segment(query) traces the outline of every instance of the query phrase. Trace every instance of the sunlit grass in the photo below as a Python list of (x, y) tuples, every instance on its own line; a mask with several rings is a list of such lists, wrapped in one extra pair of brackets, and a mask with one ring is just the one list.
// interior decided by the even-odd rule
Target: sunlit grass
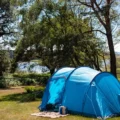
[[(20, 88), (15, 88), (3, 90), (0, 90), (0, 120), (51, 120), (53, 119), (47, 118), (32, 116), (30, 115), (33, 113), (39, 112), (38, 107), (40, 103), (40, 99), (36, 101), (32, 101), (32, 102), (29, 100), (27, 102), (27, 97), (29, 98), (29, 94), (26, 94), (24, 90), (24, 88), (22, 88), (18, 87)], [(95, 118), (91, 118), (85, 117), (78, 115), (68, 115), (68, 116), (55, 119), (56, 120), (95, 120)], [(116, 117), (118, 118), (111, 118), (108, 120), (120, 120), (120, 117)], [(25, 100), (26, 101), (21, 101), (21, 100)]]

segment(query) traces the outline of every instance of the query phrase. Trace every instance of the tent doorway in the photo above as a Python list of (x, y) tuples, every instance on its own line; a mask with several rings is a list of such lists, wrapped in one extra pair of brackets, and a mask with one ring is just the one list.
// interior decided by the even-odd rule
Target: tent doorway
[(61, 103), (64, 91), (65, 88), (66, 78), (62, 76), (63, 77), (54, 77), (49, 83), (49, 96), (47, 104), (51, 104), (56, 105)]

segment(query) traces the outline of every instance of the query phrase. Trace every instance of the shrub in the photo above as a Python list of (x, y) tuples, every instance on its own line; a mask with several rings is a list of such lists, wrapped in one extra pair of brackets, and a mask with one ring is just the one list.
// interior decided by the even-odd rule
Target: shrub
[(17, 86), (21, 85), (20, 81), (17, 80), (13, 78), (1, 78), (0, 81), (0, 88), (7, 88), (13, 86)]
[(27, 93), (31, 93), (35, 91), (35, 87), (33, 86), (29, 86), (25, 87), (25, 89)]
[(19, 81), (16, 79), (6, 79), (6, 83), (8, 87), (14, 86), (18, 86), (21, 85), (20, 81)]
[(14, 72), (13, 77), (20, 77), (18, 78), (25, 77), (26, 79), (26, 77), (30, 78), (43, 77), (50, 77), (50, 73), (42, 74), (30, 73), (24, 73), (20, 72), (22, 73), (15, 73)]
[(5, 82), (4, 79), (0, 79), (0, 88), (6, 88), (7, 87)]
[(19, 78), (19, 80), (22, 84), (23, 85), (36, 85), (37, 84), (35, 80), (36, 79), (26, 78)]
[(46, 85), (48, 80), (50, 76), (50, 74), (35, 74), (31, 73), (27, 74), (23, 73), (24, 74), (18, 73), (14, 73), (13, 76), (14, 78), (18, 78), (19, 80), (22, 84), (23, 85)]
[(42, 92), (43, 92), (45, 88), (41, 86), (37, 87), (39, 86), (35, 87), (37, 86), (26, 86), (25, 89), (27, 93), (32, 93), (37, 91)]
[(36, 100), (38, 98), (42, 98), (43, 94), (45, 88), (43, 87), (38, 86), (40, 87), (36, 86), (38, 87), (35, 86), (26, 86), (25, 89), (26, 91), (29, 95), (31, 97), (30, 100), (32, 99), (32, 101)]

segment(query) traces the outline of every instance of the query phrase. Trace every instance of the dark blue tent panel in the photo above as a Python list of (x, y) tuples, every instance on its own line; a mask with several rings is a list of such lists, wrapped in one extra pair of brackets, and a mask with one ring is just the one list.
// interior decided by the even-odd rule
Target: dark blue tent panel
[(109, 73), (105, 72), (103, 72), (101, 73), (95, 77), (92, 83), (90, 84), (94, 84), (97, 90), (96, 95), (97, 93), (97, 99), (100, 110), (101, 116), (109, 116), (116, 115), (120, 114), (120, 103), (119, 99), (120, 91), (120, 86), (119, 82), (114, 76)]
[(42, 103), (39, 107), (39, 109), (45, 110), (47, 104), (61, 105), (65, 106), (68, 110), (69, 111), (76, 113), (79, 113), (83, 115), (98, 117), (104, 118), (109, 117), (115, 115), (119, 115), (120, 113), (120, 85), (117, 79), (111, 74), (107, 72), (100, 72), (91, 68), (87, 67), (72, 68), (66, 67), (67, 68), (63, 68), (54, 73), (54, 75), (50, 78), (43, 96)]

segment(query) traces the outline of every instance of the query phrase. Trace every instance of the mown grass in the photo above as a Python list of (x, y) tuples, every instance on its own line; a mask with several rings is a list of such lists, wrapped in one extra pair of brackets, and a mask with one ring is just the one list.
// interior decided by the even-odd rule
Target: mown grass
[[(25, 92), (24, 88), (20, 87), (18, 88), (4, 89), (0, 90), (0, 120), (51, 120), (53, 119), (47, 118), (32, 116), (30, 115), (33, 113), (39, 112), (38, 107), (40, 103), (41, 99), (36, 100), (34, 101), (30, 99), (28, 98), (30, 98), (30, 94), (25, 93)], [(56, 120), (96, 120), (95, 118), (91, 118), (85, 117), (78, 115), (68, 115), (67, 117), (63, 117), (55, 119)], [(115, 117), (117, 118), (111, 118), (108, 120), (120, 120), (120, 117)]]

